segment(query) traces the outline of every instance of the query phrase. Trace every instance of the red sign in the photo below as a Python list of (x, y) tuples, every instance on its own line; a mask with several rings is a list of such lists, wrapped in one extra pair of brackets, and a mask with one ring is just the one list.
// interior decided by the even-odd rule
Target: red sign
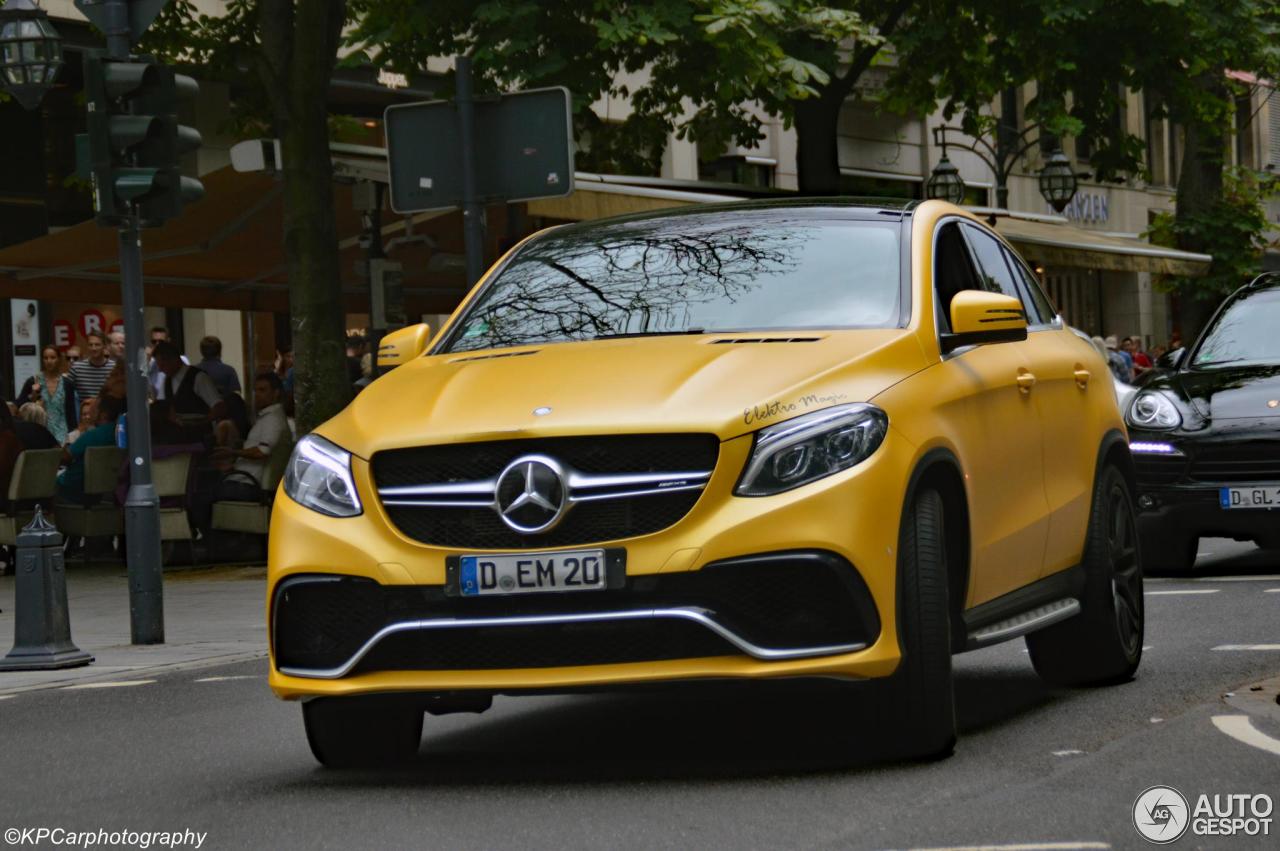
[(89, 309), (82, 312), (79, 317), (79, 328), (83, 336), (87, 336), (91, 332), (97, 332), (102, 333), (104, 330), (105, 318), (102, 312), (96, 309)]
[(122, 319), (115, 319), (110, 326), (110, 333), (124, 332), (124, 323)]
[(61, 319), (52, 321), (52, 331), (53, 345), (60, 350), (65, 350), (74, 344), (75, 338), (75, 331), (71, 323), (66, 320)]

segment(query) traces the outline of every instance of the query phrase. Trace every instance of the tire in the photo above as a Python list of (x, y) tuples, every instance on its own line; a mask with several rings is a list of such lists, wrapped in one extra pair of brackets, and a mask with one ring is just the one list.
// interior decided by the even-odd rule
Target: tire
[(420, 744), (424, 715), (420, 706), (393, 697), (367, 696), (363, 697), (319, 698), (303, 704), (303, 715), (308, 743), (315, 758), (323, 765), (330, 768), (375, 768), (407, 763), (416, 755)]
[(889, 683), (891, 720), (902, 732), (898, 756), (916, 759), (942, 759), (952, 754), (956, 741), (950, 618), (943, 501), (936, 489), (921, 488), (903, 518), (898, 559), (898, 634), (903, 658)]
[(1141, 660), (1144, 625), (1142, 562), (1131, 491), (1122, 473), (1112, 465), (1105, 468), (1096, 482), (1084, 554), (1085, 586), (1081, 596), (1081, 614), (1025, 637), (1033, 668), (1044, 680), (1057, 685), (1077, 686), (1110, 685), (1131, 680)]
[(1187, 574), (1193, 571), (1198, 549), (1198, 537), (1189, 537), (1175, 530), (1162, 529), (1157, 532), (1148, 531), (1140, 536), (1144, 568), (1150, 573)]

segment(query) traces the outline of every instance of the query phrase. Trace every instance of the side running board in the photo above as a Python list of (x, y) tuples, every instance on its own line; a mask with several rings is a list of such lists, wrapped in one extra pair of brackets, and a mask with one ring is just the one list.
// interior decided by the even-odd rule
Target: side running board
[(1018, 637), (1074, 616), (1081, 611), (1079, 600), (1073, 597), (1067, 597), (1029, 610), (969, 632), (964, 650), (974, 650)]

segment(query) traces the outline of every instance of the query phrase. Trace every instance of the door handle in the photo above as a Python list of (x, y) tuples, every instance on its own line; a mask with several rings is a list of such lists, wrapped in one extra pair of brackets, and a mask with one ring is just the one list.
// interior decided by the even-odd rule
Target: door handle
[(1017, 384), (1021, 392), (1025, 393), (1029, 393), (1036, 383), (1037, 380), (1035, 375), (1029, 371), (1024, 369), (1020, 369), (1017, 376)]
[(1074, 371), (1074, 377), (1077, 384), (1081, 389), (1085, 389), (1087, 386), (1091, 377), (1091, 373), (1082, 367), (1077, 367)]

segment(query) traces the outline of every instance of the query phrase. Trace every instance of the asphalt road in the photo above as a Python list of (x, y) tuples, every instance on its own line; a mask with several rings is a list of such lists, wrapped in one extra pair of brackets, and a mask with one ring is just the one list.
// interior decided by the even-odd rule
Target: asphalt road
[[(486, 714), (429, 718), (418, 762), (405, 770), (381, 773), (336, 773), (317, 768), (306, 746), (298, 706), (275, 700), (266, 689), (264, 661), (175, 673), (136, 685), (27, 692), (0, 701), (0, 827), (203, 831), (206, 847), (418, 848), (900, 848), (980, 846), (1035, 848), (1145, 848), (1131, 821), (1134, 799), (1150, 785), (1168, 784), (1187, 794), (1266, 793), (1280, 803), (1280, 755), (1233, 739), (1215, 726), (1214, 716), (1246, 716), (1256, 731), (1280, 743), (1280, 705), (1250, 714), (1248, 686), (1280, 674), (1280, 558), (1226, 542), (1207, 542), (1195, 580), (1156, 579), (1147, 585), (1147, 651), (1136, 681), (1108, 689), (1062, 690), (1040, 684), (1019, 641), (956, 658), (961, 741), (953, 758), (931, 764), (901, 764), (883, 759), (874, 715), (800, 691), (500, 698)], [(1174, 848), (1276, 848), (1280, 812), (1275, 812), (1271, 837), (1183, 837)], [(830, 731), (843, 727), (863, 731), (866, 745), (851, 758), (833, 752)]]

